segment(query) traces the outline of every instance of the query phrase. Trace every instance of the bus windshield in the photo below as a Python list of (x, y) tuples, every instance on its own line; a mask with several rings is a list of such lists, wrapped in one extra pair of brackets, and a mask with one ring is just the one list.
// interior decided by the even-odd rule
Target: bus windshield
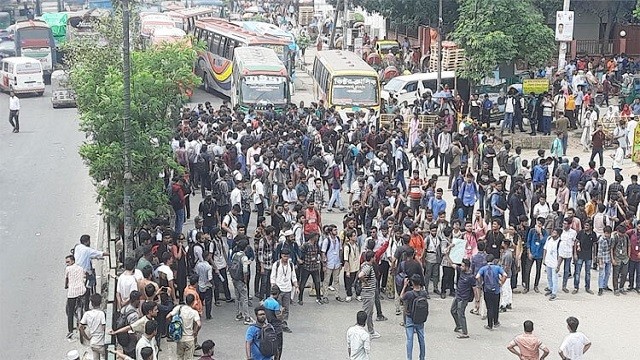
[(32, 28), (30, 29), (27, 28), (18, 30), (20, 40), (22, 46), (31, 46), (29, 45), (41, 46), (43, 45), (50, 46), (49, 41), (50, 33), (50, 29), (46, 28)]
[(287, 103), (286, 88), (287, 78), (282, 76), (274, 76), (258, 75), (256, 76), (246, 76), (241, 79), (241, 88), (242, 102), (249, 104), (256, 104), (262, 102), (277, 104), (283, 104)]
[(332, 96), (333, 104), (345, 106), (346, 105), (373, 105), (378, 104), (378, 94), (377, 79), (373, 77), (361, 76), (338, 76), (333, 79), (333, 85)]

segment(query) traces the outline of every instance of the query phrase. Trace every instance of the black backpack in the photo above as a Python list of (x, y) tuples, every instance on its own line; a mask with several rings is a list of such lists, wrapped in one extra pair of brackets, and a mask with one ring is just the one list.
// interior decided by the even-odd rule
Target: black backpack
[(414, 291), (416, 297), (414, 298), (410, 313), (411, 319), (414, 324), (421, 324), (425, 323), (428, 317), (429, 311), (429, 307), (427, 297), (427, 293), (423, 290), (419, 291)]
[(203, 251), (205, 248), (202, 243), (195, 242), (197, 243), (193, 243), (189, 248), (187, 254), (187, 260), (188, 268), (193, 270), (197, 262), (194, 251), (196, 246), (201, 247)]
[(507, 174), (511, 176), (515, 175), (516, 171), (516, 160), (517, 156), (510, 156), (506, 161), (505, 166), (505, 170)]
[(241, 281), (244, 280), (244, 273), (242, 261), (242, 254), (238, 253), (234, 254), (231, 261), (231, 265), (229, 267), (229, 273), (232, 279), (237, 281)]
[(410, 168), (410, 163), (408, 157), (408, 156), (405, 151), (402, 151), (402, 164), (403, 170), (409, 170)]
[[(274, 328), (271, 324), (266, 324), (260, 328), (258, 337), (259, 341), (259, 350), (262, 355), (266, 357), (270, 357), (274, 356), (277, 352), (278, 348), (277, 334)], [(257, 325), (254, 326), (258, 327)]]
[[(117, 318), (113, 327), (114, 330), (117, 330), (129, 325), (128, 318), (129, 316), (137, 311), (133, 306), (131, 309), (124, 314), (120, 312)], [(124, 348), (129, 348), (133, 343), (135, 346), (135, 341), (136, 340), (132, 341), (132, 335), (127, 332), (123, 332), (125, 333), (120, 333), (116, 335), (117, 342)]]

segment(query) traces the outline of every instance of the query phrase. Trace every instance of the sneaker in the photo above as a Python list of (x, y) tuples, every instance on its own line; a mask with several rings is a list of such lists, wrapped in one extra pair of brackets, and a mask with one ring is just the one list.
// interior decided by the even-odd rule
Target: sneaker
[(379, 315), (378, 317), (377, 315), (376, 321), (384, 321), (389, 320), (383, 315)]
[(459, 339), (468, 339), (469, 337), (469, 335), (465, 334), (460, 334), (456, 337)]
[(503, 313), (507, 311), (505, 307), (500, 307), (499, 310), (500, 313)]
[(241, 315), (240, 313), (236, 315), (235, 320), (238, 321), (243, 320), (243, 318), (242, 313)]
[(484, 328), (488, 330), (493, 330), (493, 328), (492, 327), (488, 325), (484, 325)]
[(446, 296), (446, 292), (442, 292), (440, 295), (441, 299), (446, 299), (447, 295)]
[(302, 306), (303, 304), (303, 300), (299, 300), (298, 302), (299, 303), (297, 304)]
[(374, 332), (370, 334), (370, 338), (373, 339), (377, 339), (381, 337), (381, 336), (378, 332), (374, 331)]
[(535, 287), (534, 288), (534, 292), (539, 293), (540, 292), (537, 286)]
[(522, 294), (527, 294), (529, 291), (528, 287), (527, 289), (526, 287), (524, 290), (523, 288)]
[(548, 296), (552, 294), (553, 293), (549, 290), (548, 289), (545, 293), (545, 296)]
[(620, 294), (619, 290), (614, 290), (614, 294), (615, 296), (619, 296)]
[(636, 293), (639, 294), (640, 294), (640, 289), (635, 289)]
[(74, 336), (73, 332), (69, 332), (66, 336), (66, 339), (70, 340), (73, 339), (73, 334)]
[(512, 304), (507, 304), (505, 308), (508, 310), (512, 310)]
[(395, 314), (397, 316), (401, 315), (401, 313), (402, 313), (400, 309), (396, 309)]
[(351, 296), (347, 296), (345, 299), (345, 302), (350, 302), (352, 301), (352, 297)]
[(335, 292), (336, 290), (333, 286), (329, 286), (328, 289), (330, 291)]
[(574, 295), (578, 293), (578, 289), (574, 289), (571, 293)]
[(584, 290), (586, 291), (586, 293), (593, 295), (594, 293), (592, 290), (588, 289)]
[(549, 298), (549, 301), (553, 301), (557, 299), (557, 296), (552, 294)]
[(321, 299), (317, 299), (315, 300), (318, 305), (323, 305), (323, 303)]
[(497, 328), (501, 326), (501, 323), (500, 322), (496, 322), (495, 324), (494, 322), (494, 328)]
[(569, 290), (566, 288), (562, 288), (562, 291), (566, 293), (569, 293)]
[(624, 295), (628, 294), (627, 293), (627, 290), (623, 289), (620, 289), (620, 293)]
[(283, 327), (283, 332), (290, 333), (292, 333), (292, 330), (288, 327)]
[(252, 318), (248, 317), (247, 316), (244, 320), (243, 324), (246, 325), (253, 325), (255, 322)]
[(602, 296), (604, 291), (603, 289), (599, 289), (598, 292), (598, 296)]
[(343, 302), (346, 300), (344, 299), (339, 296), (338, 296), (334, 299), (337, 299), (335, 300), (339, 302)]
[(225, 302), (228, 303), (233, 303), (236, 301), (233, 299), (226, 299)]
[(327, 297), (323, 297), (322, 300), (321, 300), (323, 304), (327, 304), (329, 303), (329, 299)]
[(356, 300), (361, 302), (362, 301), (362, 297), (358, 295), (357, 297), (356, 295)]

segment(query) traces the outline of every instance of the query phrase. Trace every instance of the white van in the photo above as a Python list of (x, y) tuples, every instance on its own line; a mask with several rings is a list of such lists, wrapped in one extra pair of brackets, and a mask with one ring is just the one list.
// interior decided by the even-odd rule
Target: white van
[[(435, 93), (437, 85), (437, 72), (429, 72), (427, 73), (419, 73), (394, 77), (385, 84), (382, 91), (382, 98), (388, 101), (392, 98), (396, 98), (398, 105), (406, 106), (413, 104), (416, 99), (420, 99), (425, 92)], [(450, 89), (454, 89), (456, 84), (456, 76), (455, 71), (444, 71), (441, 73), (442, 85), (448, 85)]]
[(42, 65), (39, 60), (28, 57), (9, 57), (0, 60), (0, 89), (4, 91), (12, 91), (17, 94), (26, 93), (35, 93), (39, 96), (42, 96), (45, 90)]

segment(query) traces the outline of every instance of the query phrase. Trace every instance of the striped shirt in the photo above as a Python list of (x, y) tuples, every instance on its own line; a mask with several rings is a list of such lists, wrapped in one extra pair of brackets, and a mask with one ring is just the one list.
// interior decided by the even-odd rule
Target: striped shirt
[(364, 273), (364, 277), (362, 279), (362, 289), (365, 290), (371, 290), (375, 289), (376, 285), (376, 281), (375, 272), (372, 265), (366, 262), (364, 263), (363, 263), (361, 268), (361, 272)]
[(68, 289), (67, 287), (67, 298), (76, 298), (85, 294), (86, 289), (85, 284), (85, 273), (84, 269), (80, 266), (74, 262), (74, 264), (66, 267), (65, 270), (65, 277), (67, 280)]

